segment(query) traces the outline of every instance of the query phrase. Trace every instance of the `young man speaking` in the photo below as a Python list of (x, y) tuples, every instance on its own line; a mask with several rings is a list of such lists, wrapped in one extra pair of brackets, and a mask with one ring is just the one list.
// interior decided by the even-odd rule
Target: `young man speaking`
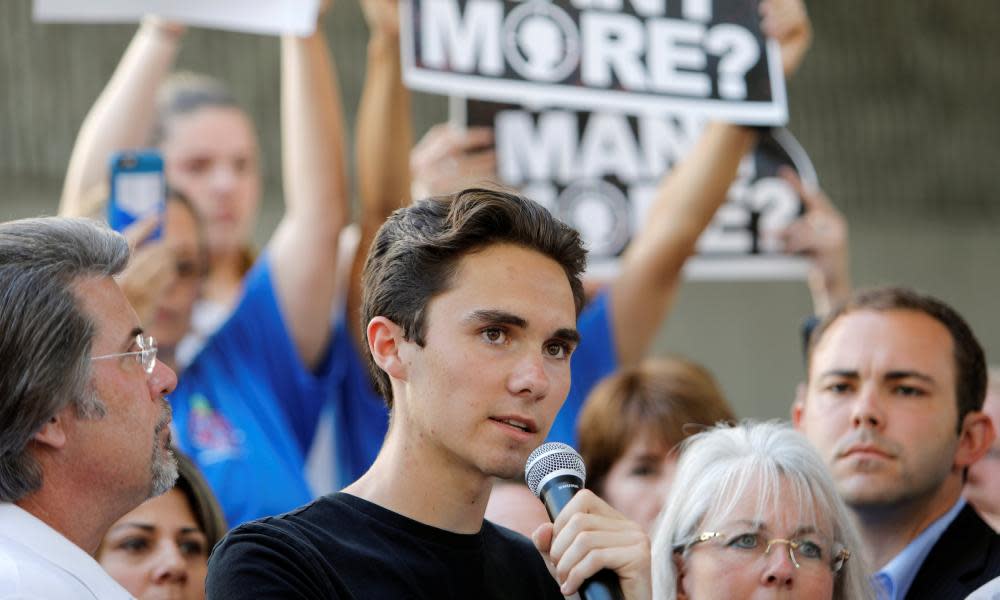
[[(544, 525), (534, 534), (536, 549), (527, 539), (483, 519), (493, 477), (512, 478), (521, 472), (528, 454), (542, 442), (570, 388), (570, 355), (579, 339), (574, 325), (584, 300), (580, 277), (586, 257), (577, 233), (530, 200), (503, 192), (473, 189), (448, 197), (420, 201), (390, 217), (376, 235), (365, 268), (362, 312), (373, 375), (392, 412), (389, 432), (372, 469), (340, 493), (329, 495), (291, 513), (242, 526), (231, 533), (213, 553), (207, 585), (208, 598), (557, 598), (574, 593), (585, 579), (605, 567), (617, 572), (626, 598), (649, 598), (649, 549), (646, 534), (587, 491), (579, 492), (553, 525)], [(558, 582), (551, 577), (538, 549), (550, 556)]]

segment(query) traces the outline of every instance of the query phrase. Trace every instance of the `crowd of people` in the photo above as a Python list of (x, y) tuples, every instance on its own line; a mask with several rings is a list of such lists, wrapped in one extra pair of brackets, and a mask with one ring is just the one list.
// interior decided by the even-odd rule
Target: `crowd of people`
[[(401, 75), (397, 1), (361, 0), (370, 35), (356, 139), (359, 212), (352, 223), (338, 77), (321, 25), (311, 37), (281, 39), (281, 130), (285, 214), (261, 252), (250, 243), (261, 195), (259, 153), (254, 124), (222, 82), (201, 75), (171, 72), (186, 27), (148, 16), (79, 129), (57, 216), (0, 223), (0, 598), (488, 598), (588, 598), (589, 581), (610, 578), (625, 598), (997, 598), (1000, 594), (1000, 381), (967, 322), (946, 302), (900, 286), (853, 291), (848, 270), (847, 223), (824, 193), (785, 173), (806, 211), (779, 236), (787, 252), (809, 256), (814, 313), (804, 326), (806, 371), (786, 423), (738, 420), (708, 368), (679, 356), (650, 357), (654, 337), (669, 314), (686, 262), (725, 198), (741, 160), (762, 134), (756, 127), (710, 122), (689, 154), (666, 175), (611, 281), (588, 281), (581, 235), (532, 200), (497, 185), (490, 129), (437, 126), (413, 144), (409, 100)], [(106, 210), (108, 157), (117, 150), (157, 147), (169, 187), (164, 212), (115, 233), (95, 220)], [(553, 515), (521, 481), (526, 459), (546, 439), (578, 447), (587, 475), (585, 486)], [(795, 74), (813, 38), (801, 0), (762, 0), (761, 29), (780, 44), (785, 77)], [(319, 462), (336, 491), (319, 495), (306, 463), (317, 450), (331, 453)], [(317, 430), (325, 417), (332, 426), (332, 447), (317, 449)]]

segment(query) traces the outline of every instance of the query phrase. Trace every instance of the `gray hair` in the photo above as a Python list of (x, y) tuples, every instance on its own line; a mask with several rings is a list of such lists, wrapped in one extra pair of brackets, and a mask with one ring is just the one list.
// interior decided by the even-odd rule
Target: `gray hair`
[(95, 325), (81, 308), (72, 287), (83, 278), (113, 276), (124, 268), (129, 258), (129, 249), (124, 237), (91, 220), (49, 217), (0, 223), (0, 424), (0, 502), (13, 502), (38, 489), (42, 483), (41, 467), (27, 449), (30, 439), (53, 416), (73, 402), (80, 418), (101, 418), (107, 410), (90, 385), (91, 365), (89, 358)]
[[(804, 437), (786, 425), (775, 422), (757, 423), (747, 421), (735, 426), (721, 425), (691, 437), (684, 442), (669, 500), (656, 526), (652, 544), (654, 596), (658, 600), (676, 600), (677, 576), (674, 559), (675, 548), (689, 544), (709, 519), (713, 522), (726, 519), (747, 494), (755, 493), (758, 515), (770, 510), (787, 511), (797, 506), (805, 519), (829, 519), (833, 526), (832, 536), (852, 553), (850, 558), (835, 577), (834, 599), (871, 598), (872, 592), (862, 554), (862, 545), (850, 512), (838, 494), (834, 482), (821, 458)], [(780, 497), (783, 482), (790, 488), (793, 498)]]

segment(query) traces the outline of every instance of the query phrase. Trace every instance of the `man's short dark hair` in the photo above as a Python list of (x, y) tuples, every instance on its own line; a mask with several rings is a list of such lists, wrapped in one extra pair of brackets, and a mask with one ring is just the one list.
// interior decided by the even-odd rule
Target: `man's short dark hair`
[[(378, 231), (369, 251), (364, 270), (361, 314), (362, 339), (367, 339), (366, 326), (376, 316), (386, 317), (401, 327), (407, 339), (423, 347), (426, 330), (426, 308), (430, 300), (449, 289), (460, 258), (496, 243), (508, 243), (534, 250), (551, 258), (563, 267), (573, 294), (577, 316), (583, 307), (584, 293), (580, 277), (585, 267), (586, 252), (576, 231), (553, 217), (545, 208), (526, 198), (506, 191), (471, 188), (452, 195), (420, 200), (390, 216)], [(376, 365), (366, 343), (366, 353), (376, 385), (391, 409), (393, 399), (389, 377)]]
[(812, 354), (828, 328), (841, 316), (861, 310), (881, 311), (898, 310), (911, 310), (920, 312), (938, 321), (947, 328), (953, 340), (956, 369), (956, 393), (958, 412), (958, 427), (960, 432), (965, 415), (982, 409), (987, 387), (987, 373), (984, 351), (968, 324), (952, 307), (937, 299), (906, 288), (889, 286), (859, 291), (821, 320), (810, 335), (807, 354), (807, 368), (811, 367)]

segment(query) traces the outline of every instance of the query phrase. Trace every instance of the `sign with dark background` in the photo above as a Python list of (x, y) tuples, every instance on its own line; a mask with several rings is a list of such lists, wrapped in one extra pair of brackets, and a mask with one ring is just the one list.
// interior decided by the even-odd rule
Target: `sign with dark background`
[[(455, 108), (464, 108), (466, 124), (493, 127), (499, 179), (505, 184), (518, 188), (583, 233), (589, 249), (589, 271), (596, 276), (615, 274), (618, 259), (641, 224), (655, 199), (658, 183), (696, 143), (706, 121), (700, 117), (683, 116), (635, 117), (617, 113), (561, 110), (530, 111), (517, 106), (470, 100)], [(803, 260), (784, 255), (773, 234), (801, 215), (802, 207), (795, 190), (777, 174), (782, 165), (795, 169), (806, 182), (816, 184), (816, 173), (806, 154), (786, 129), (774, 129), (743, 160), (725, 203), (698, 243), (698, 254), (687, 269), (690, 276), (705, 278), (796, 278), (804, 275)]]
[(765, 39), (760, 30), (756, 2), (716, 2), (712, 0), (528, 0), (406, 0), (402, 5), (404, 76), (408, 86), (423, 91), (504, 102), (530, 103), (535, 108), (557, 106), (585, 110), (614, 110), (635, 114), (694, 113), (735, 122), (782, 126), (787, 120), (786, 98), (777, 43)]

